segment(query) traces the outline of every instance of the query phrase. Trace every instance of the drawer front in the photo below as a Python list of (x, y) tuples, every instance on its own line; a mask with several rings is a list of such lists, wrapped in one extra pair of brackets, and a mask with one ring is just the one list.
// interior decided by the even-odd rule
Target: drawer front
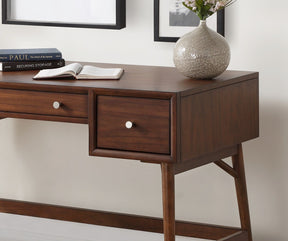
[[(97, 147), (107, 149), (132, 151), (162, 154), (170, 154), (170, 101), (166, 100), (141, 98), (106, 96), (97, 96)], [(129, 128), (128, 122), (132, 122), (133, 124), (132, 128)], [(126, 128), (126, 122), (128, 126)]]
[[(72, 117), (87, 118), (88, 114), (88, 99), (87, 95), (50, 92), (29, 91), (19, 90), (0, 89), (0, 111), (19, 113), (36, 114), (58, 116)], [(56, 102), (60, 104), (59, 109)]]

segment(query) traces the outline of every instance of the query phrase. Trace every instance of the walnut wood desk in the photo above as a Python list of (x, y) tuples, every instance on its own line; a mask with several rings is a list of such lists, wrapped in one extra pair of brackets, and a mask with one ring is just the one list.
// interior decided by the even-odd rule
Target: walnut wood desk
[[(32, 81), (36, 71), (20, 72), (0, 72), (0, 118), (17, 118), (87, 124), (89, 128), (89, 155), (94, 156), (113, 157), (139, 160), (143, 162), (160, 164), (162, 173), (163, 205), (164, 219), (67, 207), (11, 200), (0, 199), (0, 212), (40, 217), (153, 232), (164, 232), (164, 241), (175, 241), (175, 235), (225, 241), (252, 241), (247, 192), (241, 143), (257, 137), (259, 133), (258, 72), (227, 71), (215, 80), (193, 80), (185, 78), (173, 68), (159, 67), (112, 65), (124, 67), (125, 72), (120, 81), (73, 81), (69, 80), (45, 81)], [(213, 162), (229, 174), (235, 179), (241, 223), (241, 228), (227, 227), (179, 221), (175, 221), (175, 204), (174, 175)], [(232, 156), (233, 166), (227, 164), (221, 159)], [(110, 66), (102, 63), (97, 66)]]

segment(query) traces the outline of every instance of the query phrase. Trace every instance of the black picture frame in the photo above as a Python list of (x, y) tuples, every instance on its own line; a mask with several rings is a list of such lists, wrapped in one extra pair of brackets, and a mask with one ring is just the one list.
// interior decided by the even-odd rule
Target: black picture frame
[(126, 27), (126, 0), (116, 0), (116, 24), (110, 25), (112, 24), (100, 24), (94, 23), (96, 24), (68, 23), (51, 22), (25, 21), (9, 19), (9, 15), (11, 10), (11, 0), (2, 0), (2, 24), (28, 25), (41, 26), (49, 26), (62, 27), (83, 28), (89, 28), (110, 29), (121, 29)]
[[(178, 37), (160, 36), (160, 26), (159, 28), (160, 20), (160, 0), (154, 0), (154, 41), (167, 42), (178, 42), (176, 41), (180, 38)], [(225, 36), (225, 11), (224, 9), (222, 10), (217, 12), (217, 32), (223, 36)]]

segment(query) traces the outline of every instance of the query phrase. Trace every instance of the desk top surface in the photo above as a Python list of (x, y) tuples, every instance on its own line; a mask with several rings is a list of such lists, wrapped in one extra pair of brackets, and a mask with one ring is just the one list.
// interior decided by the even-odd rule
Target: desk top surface
[(212, 80), (195, 80), (187, 78), (178, 72), (175, 68), (171, 67), (143, 66), (115, 64), (89, 63), (80, 63), (84, 65), (87, 64), (102, 67), (120, 67), (124, 69), (124, 73), (120, 80), (78, 80), (80, 81), (72, 80), (33, 80), (32, 78), (38, 71), (1, 72), (0, 73), (0, 87), (5, 88), (25, 88), (42, 89), (42, 87), (63, 90), (66, 88), (81, 91), (85, 91), (90, 88), (130, 90), (180, 93), (183, 95), (194, 93), (243, 81), (251, 79), (258, 78), (258, 72), (238, 71), (225, 71), (224, 73)]

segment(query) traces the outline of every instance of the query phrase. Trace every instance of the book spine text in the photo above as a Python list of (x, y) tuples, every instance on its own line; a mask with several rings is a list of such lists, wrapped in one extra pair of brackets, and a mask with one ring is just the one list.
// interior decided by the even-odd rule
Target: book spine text
[(62, 54), (60, 53), (42, 53), (44, 54), (38, 53), (40, 54), (4, 54), (0, 55), (0, 62), (7, 62), (26, 61), (31, 61), (48, 60), (58, 60), (62, 58)]
[(3, 62), (2, 65), (2, 71), (5, 72), (14, 71), (33, 70), (38, 70), (45, 69), (56, 68), (65, 66), (65, 61), (64, 59), (60, 59), (60, 60), (45, 61), (41, 61), (21, 62)]

